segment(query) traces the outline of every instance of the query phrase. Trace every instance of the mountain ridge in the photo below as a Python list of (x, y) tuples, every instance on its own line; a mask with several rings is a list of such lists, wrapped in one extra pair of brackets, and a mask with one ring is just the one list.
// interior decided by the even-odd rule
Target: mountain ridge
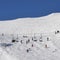
[(18, 34), (19, 33), (37, 33), (46, 32), (50, 32), (54, 31), (58, 29), (60, 30), (60, 26), (59, 28), (60, 22), (60, 13), (53, 13), (47, 16), (35, 18), (21, 18), (20, 20), (20, 18), (13, 20), (4, 21), (0, 21), (0, 33), (14, 33), (12, 34), (16, 33)]

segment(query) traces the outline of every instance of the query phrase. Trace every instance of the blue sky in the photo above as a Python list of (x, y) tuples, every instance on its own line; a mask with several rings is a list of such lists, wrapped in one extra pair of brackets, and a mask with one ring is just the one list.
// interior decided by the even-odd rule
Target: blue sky
[(60, 0), (0, 0), (0, 20), (7, 20), (19, 18), (28, 17), (39, 17), (47, 15), (54, 12), (60, 12)]

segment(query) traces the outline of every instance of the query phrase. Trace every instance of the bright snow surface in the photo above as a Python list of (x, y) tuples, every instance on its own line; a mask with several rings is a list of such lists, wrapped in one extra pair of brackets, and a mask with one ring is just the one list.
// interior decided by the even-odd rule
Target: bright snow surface
[(50, 14), (50, 15), (38, 18), (25, 18), (13, 20), (5, 21), (0, 21), (0, 60), (60, 60), (60, 19), (59, 21), (60, 17), (60, 13), (52, 13), (54, 14)]

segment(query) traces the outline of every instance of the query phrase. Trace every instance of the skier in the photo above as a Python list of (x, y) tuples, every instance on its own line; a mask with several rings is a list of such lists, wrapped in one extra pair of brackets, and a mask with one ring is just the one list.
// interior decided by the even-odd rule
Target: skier
[(21, 44), (23, 43), (21, 39), (21, 42), (20, 40)]
[(49, 37), (47, 37), (47, 41), (49, 41)]
[(47, 45), (48, 44), (45, 44), (45, 48), (48, 48)]
[(58, 30), (54, 32), (56, 33), (54, 34), (60, 33), (60, 31)]
[(4, 33), (2, 33), (2, 36), (4, 36)]
[(28, 54), (28, 52), (32, 50), (30, 48), (26, 50)]
[(33, 43), (32, 46), (33, 48)]

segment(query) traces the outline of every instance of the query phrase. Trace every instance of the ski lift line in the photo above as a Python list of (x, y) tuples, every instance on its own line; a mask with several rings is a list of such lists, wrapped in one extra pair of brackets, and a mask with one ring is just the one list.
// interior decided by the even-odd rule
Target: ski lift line
[[(30, 35), (34, 34), (32, 35), (40, 34), (38, 35), (44, 34), (42, 35), (46, 34), (50, 34), (48, 33), (37, 33), (25, 34), (26, 33), (20, 34), (21, 33), (17, 34), (9, 34), (5, 33), (7, 34), (3, 33), (6, 35)], [(0, 34), (2, 34), (1, 32)], [(51, 32), (50, 31), (50, 33), (51, 33)]]
[[(42, 36), (46, 35), (45, 36), (50, 34), (44, 33), (39, 33), (39, 34), (39, 35), (44, 35)], [(21, 37), (21, 34), (18, 34), (18, 37), (20, 35)], [(34, 35), (38, 34), (38, 33), (33, 33), (35, 34)], [(23, 35), (25, 35), (24, 33)], [(14, 35), (14, 34), (13, 33), (13, 35)]]

